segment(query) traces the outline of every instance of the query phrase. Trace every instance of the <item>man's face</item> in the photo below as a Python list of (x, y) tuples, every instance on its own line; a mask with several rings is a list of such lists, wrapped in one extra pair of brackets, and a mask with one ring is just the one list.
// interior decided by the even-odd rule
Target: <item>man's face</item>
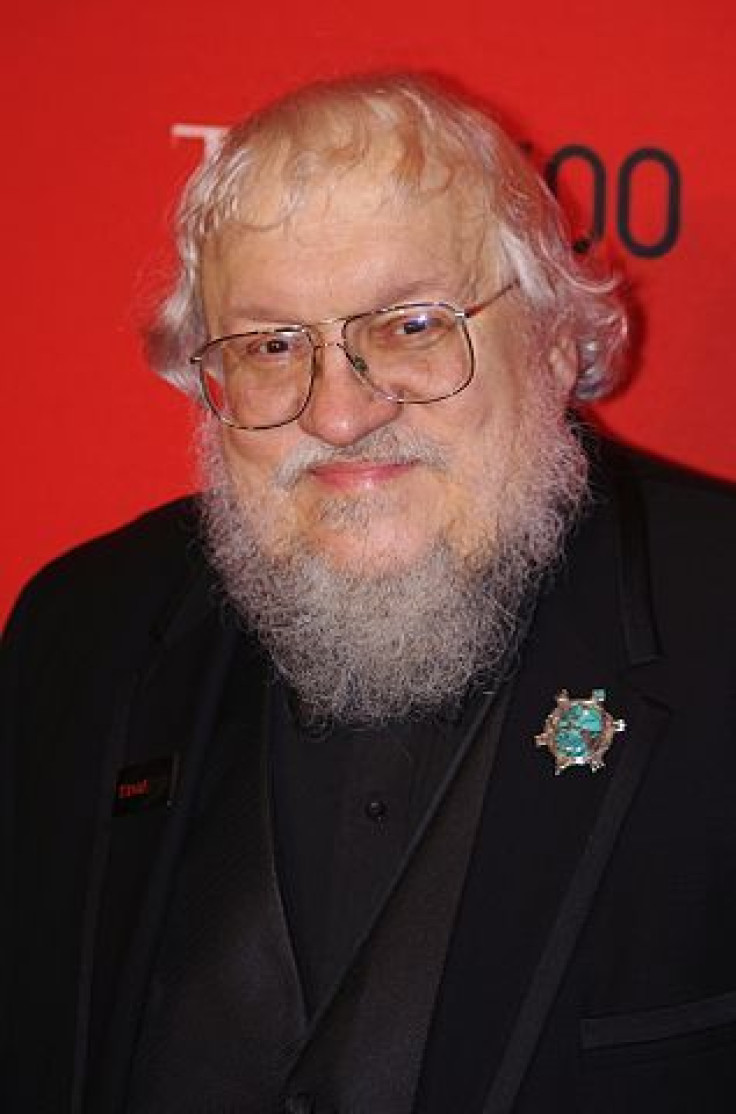
[[(304, 414), (286, 426), (258, 432), (222, 428), (224, 459), (241, 501), (260, 522), (260, 544), (274, 558), (300, 548), (339, 570), (368, 576), (410, 568), (441, 539), (461, 560), (489, 559), (499, 510), (525, 479), (526, 412), (540, 373), (538, 356), (533, 354), (516, 289), (468, 323), (477, 359), (474, 380), (459, 395), (427, 405), (401, 405), (376, 395), (356, 376), (340, 347), (321, 348), (313, 392)], [(468, 201), (449, 191), (412, 202), (381, 203), (368, 174), (354, 172), (338, 181), (331, 196), (320, 190), (288, 221), (266, 229), (229, 227), (207, 245), (203, 263), (203, 294), (211, 337), (286, 323), (313, 323), (406, 302), (445, 301), (462, 308), (491, 297), (508, 279), (494, 262), (492, 244), (482, 240), (483, 221), (473, 218)], [(556, 351), (547, 362), (556, 385), (555, 402), (562, 413), (575, 374), (572, 362)], [(381, 438), (416, 447), (409, 461), (393, 461)], [(317, 446), (322, 451), (294, 475), (293, 462)], [(324, 341), (340, 340), (338, 325), (323, 327)]]

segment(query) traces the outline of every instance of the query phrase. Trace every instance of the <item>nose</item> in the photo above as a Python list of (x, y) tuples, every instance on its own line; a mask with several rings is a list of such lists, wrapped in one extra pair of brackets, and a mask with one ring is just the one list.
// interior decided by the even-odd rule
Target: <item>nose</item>
[(317, 364), (310, 399), (299, 420), (300, 427), (307, 433), (331, 445), (343, 447), (351, 444), (395, 419), (400, 409), (400, 404), (380, 396), (359, 373), (358, 356), (352, 360), (341, 340), (321, 343), (316, 349)]

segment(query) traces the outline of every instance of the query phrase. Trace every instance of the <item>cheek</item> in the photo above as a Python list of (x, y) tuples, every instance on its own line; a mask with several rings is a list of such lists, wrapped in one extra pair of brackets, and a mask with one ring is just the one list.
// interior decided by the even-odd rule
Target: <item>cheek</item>
[(514, 376), (496, 376), (492, 382), (478, 375), (465, 392), (438, 406), (447, 408), (426, 416), (435, 426), (431, 430), (427, 424), (427, 432), (437, 441), (447, 447), (451, 460), (448, 477), (457, 493), (474, 493), (480, 484), (485, 487), (496, 480), (496, 465), (506, 457), (516, 437), (521, 415), (521, 394)]
[(288, 451), (288, 447), (280, 436), (268, 433), (252, 434), (225, 428), (223, 432), (223, 455), (229, 472), (239, 490), (245, 494), (262, 491), (266, 487), (272, 485), (273, 475)]
[(287, 547), (298, 526), (298, 511), (291, 493), (276, 486), (274, 475), (290, 449), (282, 436), (266, 434), (254, 444), (254, 438), (236, 431), (226, 430), (223, 434), (223, 460), (239, 500), (250, 521), (253, 530), (269, 548)]
[(435, 437), (451, 448), (451, 463), (443, 484), (443, 489), (433, 509), (445, 521), (441, 523), (456, 552), (466, 558), (485, 553), (495, 538), (500, 509), (513, 490), (516, 476), (523, 468), (524, 438), (524, 392), (521, 374), (496, 375), (492, 382), (479, 376), (464, 393), (451, 402), (457, 403), (441, 423), (439, 413), (435, 414)]

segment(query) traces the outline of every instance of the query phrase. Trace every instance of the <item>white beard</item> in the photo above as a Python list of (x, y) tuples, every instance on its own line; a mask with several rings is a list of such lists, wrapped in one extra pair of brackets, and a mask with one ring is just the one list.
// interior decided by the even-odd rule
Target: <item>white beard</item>
[[(478, 497), (477, 518), (488, 527), (471, 560), (456, 553), (446, 539), (438, 538), (420, 560), (408, 568), (369, 576), (345, 572), (295, 541), (287, 556), (269, 553), (267, 512), (246, 504), (230, 478), (212, 420), (202, 427), (201, 460), (205, 488), (203, 515), (210, 558), (232, 603), (266, 646), (280, 674), (297, 694), (304, 717), (311, 721), (372, 724), (429, 713), (460, 702), (472, 681), (490, 678), (511, 657), (519, 637), (520, 610), (545, 573), (560, 560), (566, 535), (578, 512), (586, 492), (587, 461), (577, 439), (550, 399), (537, 398), (520, 431), (511, 482), (501, 492), (490, 475), (487, 494)], [(345, 451), (318, 445), (306, 458), (421, 459), (441, 468), (442, 450), (387, 425)], [(372, 504), (336, 500), (329, 512), (337, 529), (369, 524)], [(285, 489), (295, 482), (301, 465), (293, 465), (273, 481)]]

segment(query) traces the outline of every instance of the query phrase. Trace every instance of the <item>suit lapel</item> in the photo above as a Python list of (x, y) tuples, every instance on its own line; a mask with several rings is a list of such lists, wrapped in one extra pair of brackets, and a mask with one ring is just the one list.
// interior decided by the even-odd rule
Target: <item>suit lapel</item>
[(586, 826), (584, 845), (566, 884), (560, 887), (560, 896), (546, 942), (542, 948), (510, 1031), (510, 1035), (483, 1109), (484, 1114), (507, 1114), (511, 1111), (580, 935), (620, 829), (646, 766), (652, 744), (664, 726), (667, 713), (634, 700), (633, 693), (628, 706), (636, 741), (619, 761), (611, 776), (592, 823)]
[[(568, 668), (572, 694), (588, 697), (593, 687), (606, 687), (608, 706), (627, 722), (625, 735), (616, 737), (605, 769), (593, 775), (587, 768), (572, 768), (555, 777), (550, 756), (532, 745), (540, 721), (516, 704), (517, 720), (506, 743), (508, 784), (500, 777), (495, 789), (497, 812), (505, 828), (514, 823), (527, 829), (506, 843), (513, 867), (506, 886), (513, 915), (504, 921), (515, 938), (499, 941), (497, 955), (509, 965), (499, 984), (506, 989), (506, 1032), (495, 1031), (499, 1058), (483, 1114), (505, 1114), (511, 1109), (582, 929), (621, 826), (647, 764), (653, 744), (667, 723), (667, 713), (611, 674), (593, 674), (594, 663), (577, 663), (563, 657), (559, 664)], [(507, 802), (497, 800), (506, 787), (510, 801), (518, 799), (515, 778), (526, 765), (524, 796), (515, 818), (509, 815)], [(488, 841), (495, 839), (502, 849), (505, 841), (493, 818), (494, 804), (490, 804)], [(534, 706), (528, 682), (520, 686), (519, 697)], [(496, 998), (492, 979), (487, 986), (490, 1001)], [(563, 686), (558, 680), (551, 697)], [(525, 896), (532, 883), (536, 891)], [(507, 980), (515, 974), (515, 987)], [(509, 747), (518, 751), (510, 756)]]
[[(564, 574), (541, 602), (515, 685), (504, 734), (487, 796), (426, 1058), (415, 1110), (427, 1114), (454, 1109), (504, 1114), (511, 1110), (628, 808), (644, 772), (653, 745), (667, 721), (668, 711), (644, 693), (639, 685), (646, 670), (630, 664), (619, 618), (620, 584), (609, 508), (599, 509), (578, 537)], [(589, 698), (593, 688), (606, 689), (605, 707), (626, 722), (626, 732), (615, 737), (604, 768), (594, 774), (587, 768), (570, 768), (555, 777), (553, 757), (534, 743), (562, 688), (573, 697)]]
[[(87, 963), (95, 966), (90, 1047), (90, 1108), (103, 1113), (122, 1109), (147, 986), (181, 848), (192, 818), (228, 772), (233, 748), (225, 745), (232, 732), (227, 729), (228, 716), (241, 716), (238, 733), (253, 765), (251, 780), (262, 806), (247, 811), (254, 827), (252, 845), (260, 847), (259, 868), (265, 897), (281, 915), (261, 774), (265, 725), (267, 680), (261, 656), (228, 615), (212, 606), (202, 583), (195, 585), (162, 634), (157, 652), (145, 668), (140, 686), (130, 702), (126, 723), (115, 728), (124, 735), (123, 765), (140, 763), (162, 755), (178, 754), (179, 777), (173, 806), (111, 819), (108, 809), (98, 840), (107, 847), (108, 870), (101, 886), (95, 936), (90, 938)], [(281, 952), (295, 995), (299, 991), (285, 925), (282, 932)]]

